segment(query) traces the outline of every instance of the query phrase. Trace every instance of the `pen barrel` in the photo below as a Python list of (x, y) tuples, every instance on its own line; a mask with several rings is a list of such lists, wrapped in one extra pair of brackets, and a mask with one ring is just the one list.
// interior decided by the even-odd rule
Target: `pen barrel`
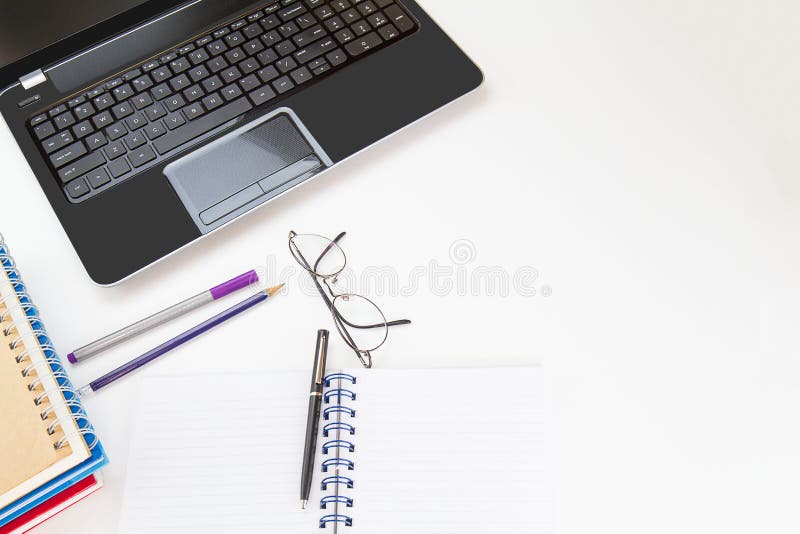
[(214, 297), (208, 290), (165, 309), (76, 350), (72, 353), (75, 361), (80, 362), (109, 349), (121, 343), (184, 315), (213, 301)]
[(319, 429), (319, 422), (322, 399), (322, 386), (319, 391), (310, 393), (307, 421), (307, 433), (303, 457), (303, 462), (301, 478), (301, 500), (308, 501), (311, 489), (314, 469), (315, 456)]

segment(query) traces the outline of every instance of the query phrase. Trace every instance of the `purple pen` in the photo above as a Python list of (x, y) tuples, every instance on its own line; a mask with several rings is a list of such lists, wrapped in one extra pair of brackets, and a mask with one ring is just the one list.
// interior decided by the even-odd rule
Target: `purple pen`
[(166, 342), (82, 387), (78, 389), (78, 395), (84, 396), (105, 387), (185, 343), (210, 330), (237, 315), (270, 298), (282, 288), (283, 284), (258, 292), (258, 293)]
[(130, 339), (214, 301), (239, 290), (250, 286), (258, 282), (259, 278), (257, 272), (252, 270), (172, 306), (78, 349), (67, 355), (68, 361), (75, 364)]

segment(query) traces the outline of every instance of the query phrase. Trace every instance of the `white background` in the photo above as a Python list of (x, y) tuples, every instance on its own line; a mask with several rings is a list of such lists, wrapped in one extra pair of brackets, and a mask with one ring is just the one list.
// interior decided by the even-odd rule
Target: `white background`
[[(799, 303), (800, 112), (798, 62), (800, 7), (789, 1), (684, 0), (528, 1), (423, 0), (423, 4), (487, 74), (482, 89), (117, 288), (98, 288), (88, 279), (5, 126), (0, 133), (3, 188), (0, 224), (61, 354), (111, 330), (252, 267), (273, 265), (271, 274), (293, 265), (285, 245), (288, 229), (329, 235), (348, 230), (344, 245), (356, 274), (371, 266), (393, 266), (403, 282), (415, 266), (450, 265), (451, 244), (468, 238), (477, 253), (465, 267), (500, 266), (511, 274), (524, 265), (538, 269), (537, 296), (487, 294), (486, 290), (441, 296), (424, 282), (411, 296), (369, 289), (391, 317), (408, 316), (415, 324), (394, 331), (375, 359), (379, 367), (483, 366), (545, 364), (555, 420), (557, 511), (560, 532), (797, 532), (800, 468), (798, 329)], [(323, 304), (300, 289), (296, 272), (286, 294), (155, 363), (147, 371), (309, 368), (316, 329), (331, 326)], [(138, 378), (133, 376), (86, 402), (111, 459), (104, 490), (45, 525), (40, 532), (107, 532), (115, 530), (121, 500)], [(209, 308), (71, 370), (79, 385), (213, 313)], [(353, 355), (335, 338), (331, 365), (353, 365)]]

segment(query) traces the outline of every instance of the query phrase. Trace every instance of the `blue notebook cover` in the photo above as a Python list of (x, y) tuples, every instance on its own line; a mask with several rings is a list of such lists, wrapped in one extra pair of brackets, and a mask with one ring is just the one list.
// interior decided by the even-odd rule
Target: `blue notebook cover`
[[(91, 452), (91, 456), (80, 464), (0, 510), (0, 527), (41, 503), (46, 501), (99, 469), (108, 462), (105, 452), (94, 431), (75, 391), (47, 335), (44, 327), (34, 307), (27, 307), (26, 313), (32, 329), (38, 333), (38, 340), (54, 374), (77, 424)], [(13, 288), (22, 304), (33, 304), (6, 245), (0, 235), (0, 264), (11, 282)]]

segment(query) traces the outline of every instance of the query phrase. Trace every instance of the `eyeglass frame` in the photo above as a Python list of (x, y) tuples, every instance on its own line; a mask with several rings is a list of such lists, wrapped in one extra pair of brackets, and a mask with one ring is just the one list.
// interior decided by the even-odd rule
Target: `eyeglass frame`
[[(289, 233), (289, 247), (290, 253), (302, 268), (311, 275), (317, 289), (332, 315), (335, 324), (340, 335), (349, 347), (354, 350), (361, 364), (366, 368), (372, 368), (372, 351), (382, 347), (388, 337), (388, 327), (411, 324), (411, 320), (405, 319), (388, 321), (382, 309), (370, 299), (362, 295), (353, 293), (337, 293), (331, 286), (331, 282), (335, 283), (336, 278), (344, 271), (347, 263), (347, 256), (344, 251), (339, 245), (339, 241), (346, 236), (346, 232), (342, 232), (332, 239), (316, 234), (298, 234), (292, 229)], [(376, 308), (384, 320), (383, 324), (363, 325), (355, 325), (344, 318), (334, 305), (336, 298), (354, 296), (364, 299)], [(313, 235), (331, 242), (320, 254), (312, 268), (293, 241), (298, 235)], [(379, 345), (369, 350), (359, 349), (345, 325), (355, 328), (362, 329), (385, 327), (386, 335)], [(340, 249), (344, 259), (342, 267), (335, 273), (323, 275), (315, 271), (326, 254), (331, 250), (335, 246)], [(320, 284), (319, 279), (323, 280), (324, 286)], [(325, 291), (327, 287), (330, 297)]]

